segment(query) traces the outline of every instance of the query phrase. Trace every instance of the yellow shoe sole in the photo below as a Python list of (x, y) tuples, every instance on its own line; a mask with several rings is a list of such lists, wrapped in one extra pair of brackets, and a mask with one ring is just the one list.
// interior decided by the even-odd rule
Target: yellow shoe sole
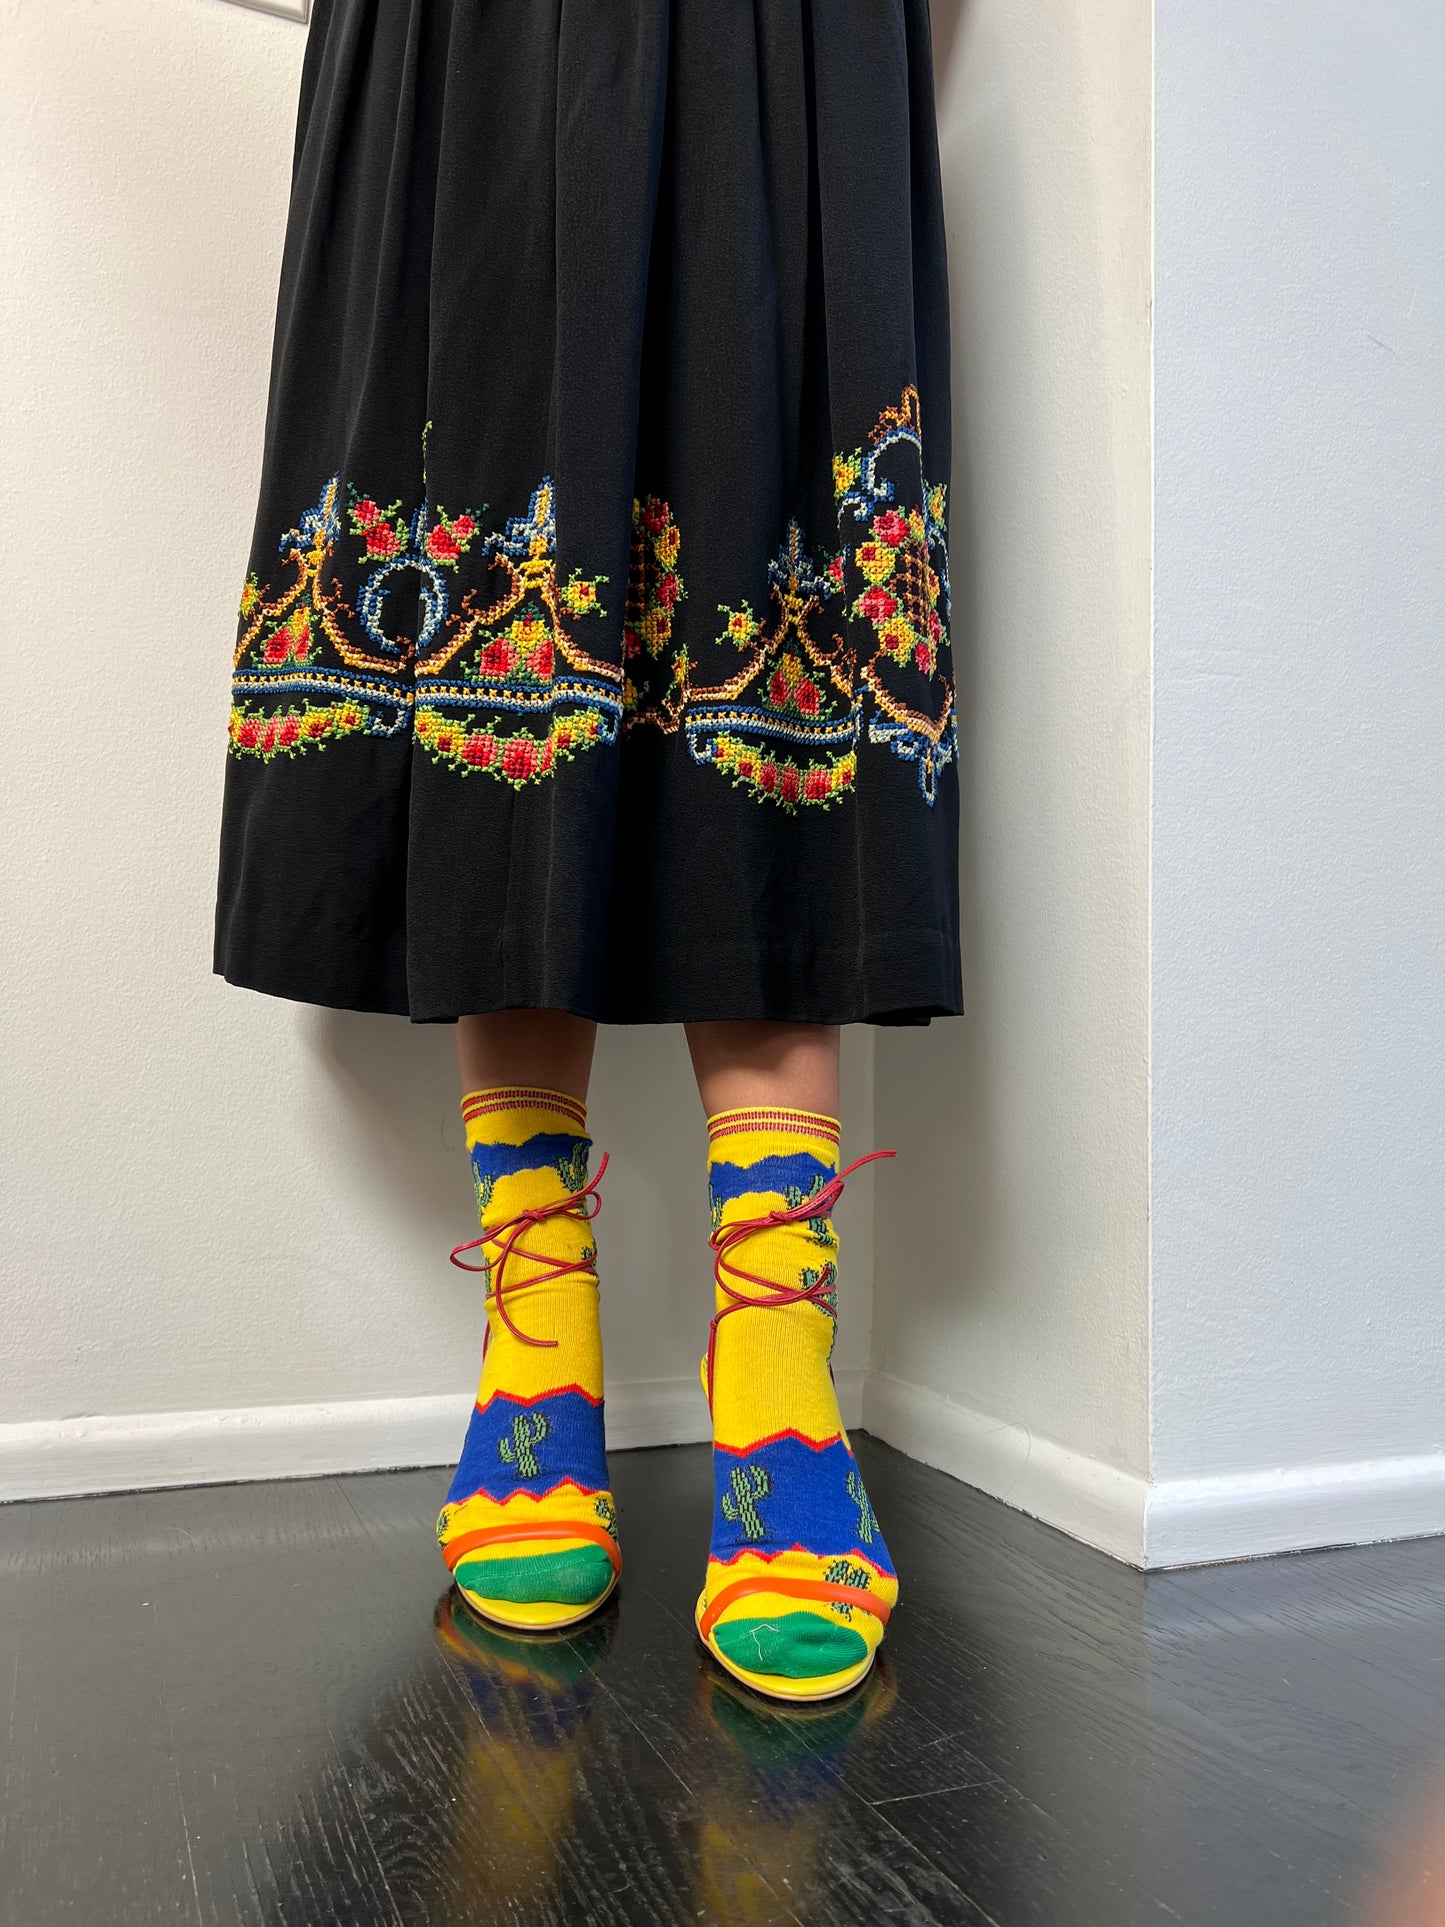
[(456, 1582), (457, 1591), (470, 1610), (486, 1622), (515, 1632), (558, 1631), (581, 1623), (597, 1611), (613, 1593), (618, 1583), (618, 1575), (614, 1573), (611, 1583), (600, 1595), (580, 1608), (575, 1605), (546, 1602), (522, 1602), (488, 1599), (474, 1593)]
[(751, 1672), (728, 1659), (700, 1629), (707, 1602), (705, 1592), (699, 1595), (695, 1615), (695, 1625), (702, 1644), (724, 1670), (759, 1695), (774, 1700), (796, 1704), (831, 1700), (850, 1692), (864, 1681), (872, 1670), (879, 1649), (875, 1646), (865, 1660), (848, 1669), (807, 1679)]

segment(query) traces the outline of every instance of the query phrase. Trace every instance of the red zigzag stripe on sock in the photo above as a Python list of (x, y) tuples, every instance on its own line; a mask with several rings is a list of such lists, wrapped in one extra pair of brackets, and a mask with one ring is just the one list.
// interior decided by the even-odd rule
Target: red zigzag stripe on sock
[(504, 1509), (515, 1500), (526, 1500), (530, 1505), (570, 1488), (583, 1498), (595, 1498), (610, 1489), (606, 1487), (587, 1488), (570, 1478), (564, 1478), (542, 1492), (532, 1492), (524, 1488), (510, 1491), (503, 1497), (497, 1496), (484, 1487), (479, 1487), (464, 1499), (450, 1502), (454, 1511), (477, 1497), (486, 1497), (494, 1504)]
[[(791, 1547), (777, 1548), (764, 1552), (755, 1547), (745, 1546), (725, 1559), (717, 1557), (716, 1553), (709, 1554), (709, 1567), (731, 1568), (746, 1556), (769, 1563), (789, 1552), (800, 1553), (813, 1558), (832, 1558), (833, 1552), (821, 1553), (796, 1541)], [(894, 1579), (896, 1575), (887, 1572), (868, 1558), (866, 1554), (851, 1548), (845, 1553), (849, 1561), (867, 1565), (880, 1580)]]
[(841, 1431), (821, 1440), (814, 1439), (803, 1434), (795, 1428), (785, 1428), (745, 1445), (733, 1445), (717, 1439), (713, 1440), (715, 1449), (741, 1457), (787, 1439), (791, 1439), (820, 1454), (842, 1440), (845, 1436)]
[(547, 1400), (571, 1393), (578, 1395), (595, 1408), (602, 1408), (604, 1401), (603, 1395), (593, 1395), (574, 1381), (527, 1397), (499, 1388), (489, 1395), (485, 1403), (477, 1402), (475, 1410), (484, 1412), (500, 1399), (519, 1407), (530, 1407)]

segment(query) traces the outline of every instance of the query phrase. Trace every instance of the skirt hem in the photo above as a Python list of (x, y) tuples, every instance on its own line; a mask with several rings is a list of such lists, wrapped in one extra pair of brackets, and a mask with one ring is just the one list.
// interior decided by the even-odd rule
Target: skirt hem
[[(599, 1001), (561, 984), (505, 984), (494, 992), (410, 993), (325, 980), (311, 965), (242, 964), (234, 957), (215, 961), (214, 972), (232, 986), (283, 1000), (320, 1007), (402, 1017), (416, 1024), (452, 1024), (461, 1017), (514, 1009), (554, 1009), (607, 1025), (652, 1025), (714, 1021), (762, 1021), (890, 1027), (927, 1025), (933, 1018), (964, 1015), (961, 984), (949, 965), (958, 954), (957, 941), (941, 933), (915, 934), (907, 941), (905, 958), (892, 938), (861, 959), (850, 951), (845, 964), (832, 951), (813, 952), (818, 963), (834, 958), (833, 984), (801, 988), (755, 976), (751, 982), (727, 982), (726, 949), (722, 945), (673, 955), (669, 990), (642, 1000), (616, 991)], [(753, 965), (765, 962), (768, 954), (750, 946), (746, 954)], [(796, 971), (798, 953), (789, 947), (777, 953)]]

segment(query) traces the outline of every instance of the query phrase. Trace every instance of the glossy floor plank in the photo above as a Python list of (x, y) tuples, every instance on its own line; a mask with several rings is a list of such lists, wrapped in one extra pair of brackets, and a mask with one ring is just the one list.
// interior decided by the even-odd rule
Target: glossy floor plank
[(0, 1510), (0, 1685), (6, 1753), (0, 1827), (0, 1926), (372, 1927), (485, 1927), (491, 1923), (994, 1923), (994, 1927), (1125, 1927), (1151, 1922), (1248, 1927), (1440, 1927), (1445, 1920), (1445, 1541), (1320, 1554), (1144, 1578), (864, 1438), (859, 1452), (904, 1585), (876, 1676), (853, 1698), (802, 1714), (769, 1710), (719, 1672), (691, 1633), (709, 1526), (710, 1466), (705, 1448), (617, 1454), (612, 1461), (628, 1567), (620, 1596), (592, 1624), (551, 1642), (518, 1642), (484, 1629), (450, 1598), (431, 1534), (444, 1474), (429, 1472), (34, 1504)]

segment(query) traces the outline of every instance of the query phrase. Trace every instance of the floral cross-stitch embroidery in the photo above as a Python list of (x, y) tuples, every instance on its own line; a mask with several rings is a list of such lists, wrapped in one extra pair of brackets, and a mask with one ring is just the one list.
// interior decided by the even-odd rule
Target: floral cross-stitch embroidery
[(940, 772), (956, 757), (958, 737), (950, 656), (945, 489), (924, 479), (920, 399), (912, 387), (881, 415), (865, 446), (833, 458), (832, 489), (840, 546), (817, 559), (795, 519), (767, 570), (767, 604), (721, 605), (720, 628), (689, 648), (681, 530), (670, 503), (650, 494), (633, 503), (629, 576), (611, 651), (584, 638), (603, 633), (605, 576), (558, 569), (556, 485), (544, 477), (524, 512), (485, 534), (483, 509), (449, 510), (429, 497), (423, 439), (422, 500), (413, 508), (330, 478), (277, 547), (288, 577), (278, 588), (249, 575), (242, 594), (230, 726), (233, 753), (269, 762), (358, 737), (407, 737), (439, 767), (524, 788), (550, 777), (560, 766), (641, 726), (680, 736), (693, 760), (783, 811), (840, 804), (856, 788), (860, 744), (878, 745), (916, 766), (920, 793), (932, 805)]
[[(350, 488), (334, 475), (278, 546), (293, 578), (278, 591), (249, 576), (242, 596), (230, 733), (234, 752), (268, 761), (356, 735), (410, 736), (434, 761), (463, 773), (484, 772), (517, 789), (549, 776), (560, 763), (616, 738), (621, 718), (621, 670), (583, 647), (575, 630), (586, 618), (602, 616), (601, 579), (574, 570), (564, 583), (557, 574), (555, 488), (544, 478), (524, 514), (485, 536), (478, 511), (452, 512), (424, 497), (416, 510)], [(355, 539), (357, 587), (349, 600), (336, 573), (345, 536)]]

